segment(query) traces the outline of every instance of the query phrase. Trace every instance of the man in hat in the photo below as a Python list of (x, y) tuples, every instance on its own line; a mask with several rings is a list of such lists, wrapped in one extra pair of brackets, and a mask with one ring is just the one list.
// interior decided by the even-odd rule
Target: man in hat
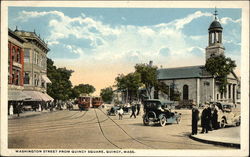
[(199, 116), (199, 111), (197, 107), (196, 106), (192, 106), (192, 135), (196, 135), (197, 133), (198, 126)]

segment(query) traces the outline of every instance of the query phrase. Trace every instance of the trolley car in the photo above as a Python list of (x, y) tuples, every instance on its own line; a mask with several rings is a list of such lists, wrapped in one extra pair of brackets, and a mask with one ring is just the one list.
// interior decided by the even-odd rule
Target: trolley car
[(80, 110), (90, 110), (88, 109), (92, 107), (92, 98), (89, 96), (80, 96), (78, 99), (78, 106)]
[(93, 108), (97, 108), (103, 104), (103, 102), (101, 98), (102, 97), (92, 97), (92, 104)]

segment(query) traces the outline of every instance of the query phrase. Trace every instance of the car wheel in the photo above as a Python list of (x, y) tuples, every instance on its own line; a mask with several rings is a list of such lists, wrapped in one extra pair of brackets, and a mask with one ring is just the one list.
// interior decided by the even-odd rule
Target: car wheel
[(149, 121), (147, 116), (143, 116), (143, 123), (146, 127), (147, 126), (149, 125)]
[(166, 125), (166, 121), (167, 121), (165, 116), (163, 116), (159, 119), (161, 120), (159, 121), (161, 126), (165, 126)]
[(220, 122), (220, 128), (224, 128), (226, 123), (226, 121), (223, 117), (222, 120)]

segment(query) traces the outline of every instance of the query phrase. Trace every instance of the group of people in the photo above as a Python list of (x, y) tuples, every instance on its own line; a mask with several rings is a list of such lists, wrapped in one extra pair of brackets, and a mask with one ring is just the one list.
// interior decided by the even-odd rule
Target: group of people
[[(48, 110), (52, 112), (53, 111), (57, 109), (61, 110), (62, 109), (69, 109), (69, 110), (73, 109), (73, 104), (71, 102), (67, 101), (68, 102), (56, 101), (35, 101), (31, 102), (17, 101), (11, 101), (10, 100), (9, 105), (8, 115), (13, 116), (11, 115), (17, 114), (18, 118), (22, 112), (25, 111), (25, 106), (31, 106), (31, 108), (29, 110), (37, 111), (40, 112), (44, 110)], [(27, 111), (27, 108), (26, 109)]]
[[(134, 115), (134, 118), (140, 114), (141, 103), (137, 101), (134, 102), (132, 102), (131, 105), (130, 104), (126, 106), (130, 106), (131, 106), (131, 110), (132, 112), (130, 116), (131, 119)], [(122, 120), (123, 116), (123, 114), (124, 112), (122, 107), (120, 107), (120, 109), (118, 111), (119, 120)], [(136, 112), (137, 110), (137, 114)]]
[[(208, 133), (208, 131), (212, 131), (213, 130), (218, 129), (219, 125), (218, 124), (218, 109), (216, 105), (214, 104), (212, 104), (206, 103), (204, 109), (202, 110), (201, 117), (201, 125), (202, 129), (201, 133)], [(199, 111), (197, 107), (195, 105), (192, 109), (192, 135), (193, 135), (197, 134), (198, 126), (198, 122), (200, 118), (199, 117)]]

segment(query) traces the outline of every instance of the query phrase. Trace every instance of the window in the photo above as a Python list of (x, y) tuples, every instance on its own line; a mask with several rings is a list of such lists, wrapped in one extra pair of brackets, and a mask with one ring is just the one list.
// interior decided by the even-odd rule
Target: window
[(30, 80), (29, 73), (25, 72), (24, 80), (24, 84), (29, 84)]
[(29, 63), (30, 61), (30, 49), (24, 49), (24, 62)]
[(16, 58), (16, 62), (19, 63), (20, 63), (20, 56), (21, 58), (20, 53), (21, 52), (19, 48), (17, 49)]
[(11, 80), (12, 78), (11, 83), (14, 84), (15, 78), (15, 70), (13, 70), (12, 72), (12, 76)]
[(20, 76), (20, 72), (18, 71), (17, 70), (16, 75), (15, 85), (19, 85)]
[(12, 61), (16, 61), (15, 60), (16, 51), (14, 47), (12, 50)]
[(42, 81), (41, 85), (44, 89), (45, 87), (45, 83), (43, 82)]
[(188, 89), (188, 85), (184, 85), (183, 88), (183, 100), (188, 100), (189, 98), (188, 97), (189, 93)]

